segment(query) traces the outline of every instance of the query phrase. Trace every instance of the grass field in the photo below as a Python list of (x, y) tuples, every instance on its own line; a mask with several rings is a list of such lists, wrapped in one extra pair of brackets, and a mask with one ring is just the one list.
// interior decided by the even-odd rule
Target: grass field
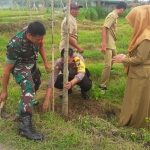
[[(98, 87), (103, 66), (103, 55), (100, 51), (101, 33), (101, 29), (104, 19), (101, 19), (97, 21), (91, 21), (84, 19), (83, 20), (79, 19), (78, 22), (79, 45), (84, 48), (85, 52), (83, 54), (87, 67), (90, 70), (93, 83), (93, 88), (89, 91), (90, 101), (84, 101), (81, 97), (78, 91), (74, 91), (74, 93), (69, 96), (69, 121), (65, 121), (61, 116), (61, 105), (62, 103), (58, 96), (60, 91), (56, 90), (55, 93), (55, 113), (51, 112), (42, 112), (41, 108), (43, 101), (46, 87), (50, 74), (46, 74), (41, 58), (39, 56), (38, 65), (42, 73), (42, 84), (34, 99), (40, 100), (40, 105), (34, 109), (33, 124), (38, 131), (44, 134), (45, 137), (43, 141), (36, 142), (27, 140), (21, 137), (17, 134), (19, 121), (18, 123), (17, 109), (20, 96), (20, 89), (11, 76), (8, 88), (9, 96), (3, 112), (5, 117), (0, 122), (0, 143), (1, 143), (16, 150), (26, 150), (24, 149), (33, 150), (143, 150), (147, 149), (143, 145), (150, 140), (150, 134), (148, 130), (144, 129), (140, 129), (138, 130), (130, 128), (123, 128), (119, 126), (118, 115), (119, 117), (126, 79), (122, 64), (114, 64), (114, 71), (112, 71), (108, 87), (110, 88), (106, 94), (102, 95)], [(2, 75), (5, 62), (6, 45), (9, 39), (18, 31), (30, 22), (30, 12), (22, 11), (19, 15), (17, 11), (6, 11), (0, 11), (1, 24), (0, 22), (0, 78)], [(127, 50), (132, 30), (130, 26), (123, 17), (118, 20), (117, 37), (116, 45), (118, 53), (127, 53)], [(52, 56), (51, 52), (52, 42), (50, 14), (42, 12), (34, 12), (32, 18), (33, 20), (37, 19), (43, 22), (46, 27), (47, 31), (45, 38), (45, 48), (50, 65)], [(58, 49), (60, 38), (60, 25), (64, 15), (57, 15), (55, 18), (54, 36), (55, 58), (56, 60), (60, 54)], [(1, 89), (1, 80), (0, 82), (0, 91)]]

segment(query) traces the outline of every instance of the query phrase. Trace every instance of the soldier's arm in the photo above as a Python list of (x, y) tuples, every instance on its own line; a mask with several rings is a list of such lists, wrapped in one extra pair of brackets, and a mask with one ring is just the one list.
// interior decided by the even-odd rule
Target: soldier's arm
[(0, 97), (1, 101), (7, 100), (6, 99), (8, 95), (7, 92), (7, 86), (9, 82), (10, 74), (12, 69), (14, 65), (12, 64), (10, 64), (6, 62), (4, 69), (4, 72), (2, 76), (2, 91)]
[(43, 110), (46, 111), (49, 109), (50, 109), (50, 99), (53, 89), (54, 88), (47, 88), (46, 91), (45, 99), (42, 107)]
[[(43, 107), (42, 107), (44, 111), (47, 111), (50, 107), (50, 99), (53, 89), (52, 81), (53, 83), (52, 78), (52, 76), (51, 76), (47, 86), (45, 98), (43, 105)], [(58, 59), (55, 64), (54, 71), (54, 83), (55, 83), (59, 73), (60, 73), (60, 69), (59, 64), (61, 63), (61, 59)]]
[(48, 74), (50, 71), (50, 67), (48, 63), (47, 56), (46, 58), (46, 53), (44, 48), (42, 44), (39, 50), (39, 52), (44, 62), (45, 68)]

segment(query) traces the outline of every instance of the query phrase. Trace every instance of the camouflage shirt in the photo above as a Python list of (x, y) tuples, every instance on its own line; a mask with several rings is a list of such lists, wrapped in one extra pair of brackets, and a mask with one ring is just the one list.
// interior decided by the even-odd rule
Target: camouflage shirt
[(18, 65), (16, 64), (20, 63), (24, 63), (26, 64), (35, 63), (36, 59), (37, 61), (38, 55), (39, 54), (37, 54), (39, 50), (40, 46), (41, 45), (34, 44), (27, 39), (25, 34), (26, 30), (26, 28), (24, 28), (21, 32), (17, 33), (14, 37), (12, 37), (7, 46), (6, 62), (10, 64)]

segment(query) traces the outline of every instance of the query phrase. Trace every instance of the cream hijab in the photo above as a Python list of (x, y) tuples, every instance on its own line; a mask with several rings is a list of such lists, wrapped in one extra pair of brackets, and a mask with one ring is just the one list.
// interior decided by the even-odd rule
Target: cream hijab
[(132, 9), (126, 17), (127, 20), (133, 28), (133, 32), (131, 40), (129, 45), (128, 52), (132, 52), (137, 46), (139, 44), (145, 39), (146, 39), (150, 40), (150, 5), (142, 5), (144, 6), (139, 6)]

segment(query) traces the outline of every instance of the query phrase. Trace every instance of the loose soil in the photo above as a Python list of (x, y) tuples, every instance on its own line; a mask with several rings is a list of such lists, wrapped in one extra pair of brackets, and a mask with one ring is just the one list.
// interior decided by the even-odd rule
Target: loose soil
[[(80, 115), (81, 116), (98, 117), (104, 119), (108, 121), (113, 117), (117, 117), (118, 119), (120, 112), (120, 108), (115, 105), (116, 106), (114, 106), (106, 100), (93, 100), (95, 99), (84, 100), (81, 95), (81, 91), (74, 88), (73, 87), (73, 91), (68, 97), (68, 116), (67, 118), (62, 115), (62, 103), (63, 99), (59, 98), (59, 94), (63, 92), (62, 91), (57, 89), (55, 89), (55, 96), (54, 94), (55, 100), (55, 105), (54, 110), (55, 108), (55, 114), (58, 115), (67, 121), (67, 120), (78, 119)], [(39, 101), (39, 105), (35, 107), (35, 110), (39, 112), (37, 113), (43, 112), (42, 109), (42, 105), (44, 101), (45, 91), (46, 93), (46, 88), (45, 84), (44, 84), (37, 93), (35, 97), (36, 100)], [(4, 109), (2, 113), (2, 118), (5, 118), (11, 121), (17, 121), (19, 117), (17, 114), (6, 114)]]
[(0, 150), (14, 150), (1, 144), (0, 145)]
[[(81, 91), (77, 90), (78, 89), (73, 88), (73, 92), (68, 96), (68, 118), (69, 120), (74, 119), (78, 119), (80, 115), (81, 116), (98, 117), (109, 121), (112, 117), (117, 117), (118, 119), (120, 112), (120, 108), (119, 108), (116, 106), (114, 106), (107, 101), (93, 100), (95, 99), (84, 100), (81, 95)], [(63, 119), (62, 110), (62, 103), (63, 99), (59, 98), (59, 94), (63, 92), (62, 91), (57, 89), (55, 89), (55, 108), (55, 113), (62, 117)], [(37, 108), (37, 109), (40, 113), (42, 110), (42, 104), (44, 100), (44, 96), (46, 89), (41, 87), (40, 92), (41, 93), (37, 93), (37, 98), (36, 98), (40, 103), (40, 104)]]

